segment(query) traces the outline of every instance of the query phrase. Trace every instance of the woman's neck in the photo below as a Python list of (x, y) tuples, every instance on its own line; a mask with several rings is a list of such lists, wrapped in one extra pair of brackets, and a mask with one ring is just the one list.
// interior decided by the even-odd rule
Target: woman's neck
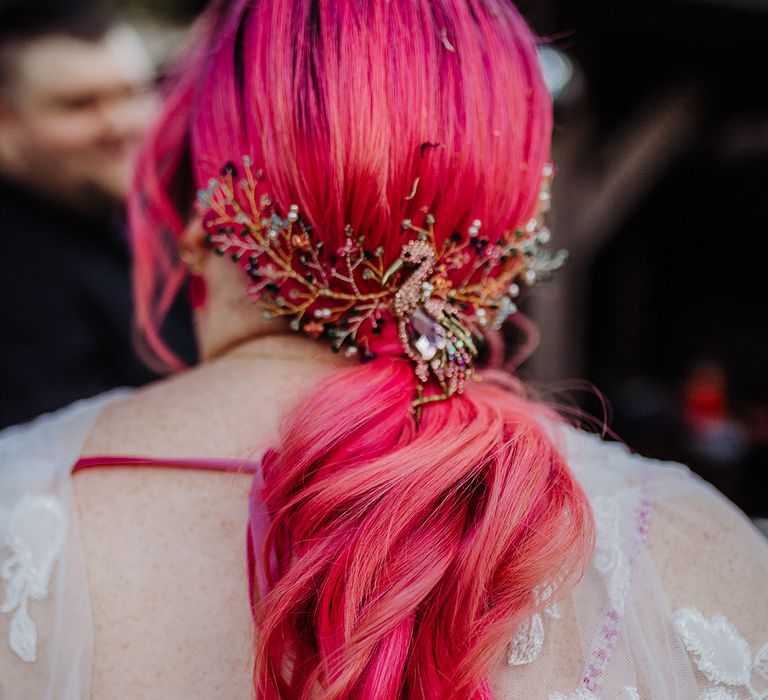
[(350, 362), (334, 354), (326, 344), (289, 331), (258, 335), (234, 341), (221, 347), (215, 353), (210, 353), (202, 359), (202, 363), (213, 362), (218, 363), (234, 361), (261, 360), (268, 360), (312, 364), (319, 363), (342, 367), (349, 366)]
[(327, 343), (315, 341), (290, 330), (287, 321), (282, 319), (263, 320), (261, 309), (247, 298), (245, 291), (247, 284), (243, 271), (229, 261), (213, 255), (208, 252), (201, 263), (200, 272), (204, 277), (208, 291), (206, 303), (195, 311), (194, 320), (199, 351), (202, 365), (224, 362), (235, 359), (239, 361), (247, 358), (277, 360), (282, 359), (315, 364), (319, 362), (341, 366), (348, 366), (348, 362), (332, 353)]

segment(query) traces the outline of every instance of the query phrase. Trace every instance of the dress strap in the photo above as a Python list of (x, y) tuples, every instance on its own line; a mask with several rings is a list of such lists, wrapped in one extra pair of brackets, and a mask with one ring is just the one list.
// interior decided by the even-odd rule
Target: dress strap
[(178, 458), (170, 459), (166, 458), (114, 455), (92, 456), (80, 458), (74, 465), (72, 469), (73, 473), (90, 468), (133, 467), (166, 468), (182, 468), (213, 471), (221, 471), (252, 474), (257, 472), (260, 463), (242, 459), (222, 459)]

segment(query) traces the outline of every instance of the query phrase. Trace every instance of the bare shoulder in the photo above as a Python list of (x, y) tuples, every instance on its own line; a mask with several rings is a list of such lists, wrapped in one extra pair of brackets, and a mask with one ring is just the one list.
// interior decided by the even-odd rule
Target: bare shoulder
[[(95, 632), (93, 697), (102, 700), (130, 697), (138, 699), (250, 698), (253, 640), (245, 543), (251, 475), (183, 469), (132, 468), (126, 469), (92, 469), (76, 473), (74, 483), (91, 590)], [(156, 458), (159, 465), (164, 458), (256, 458), (275, 440), (280, 413), (299, 391), (306, 391), (328, 367), (298, 367), (286, 361), (242, 362), (209, 364), (157, 383), (107, 407), (100, 415), (84, 447), (83, 455), (134, 455)]]
[(194, 457), (233, 457), (252, 450), (267, 437), (274, 439), (277, 417), (271, 406), (270, 395), (273, 389), (259, 381), (259, 372), (240, 372), (236, 365), (223, 363), (191, 369), (140, 389), (124, 400), (107, 406), (96, 421), (83, 449), (83, 455), (135, 455), (171, 458)]
[(321, 348), (313, 362), (291, 362), (291, 342), (284, 341), (288, 351), (275, 344), (273, 356), (254, 358), (247, 356), (227, 361), (214, 361), (178, 374), (139, 390), (127, 399), (108, 406), (99, 417), (83, 449), (83, 455), (123, 454), (176, 458), (185, 457), (248, 458), (271, 444), (276, 437), (280, 417), (286, 408), (321, 379), (341, 366), (330, 353)]
[[(102, 700), (121, 698), (249, 698), (253, 641), (248, 599), (248, 578), (245, 566), (245, 536), (251, 475), (183, 469), (134, 468), (85, 470), (74, 475), (74, 485), (88, 570), (94, 623), (93, 697)], [(240, 403), (236, 382), (227, 385), (226, 367), (193, 370), (157, 383), (105, 408), (85, 444), (83, 455), (136, 455), (157, 458), (231, 457), (260, 447), (252, 441), (273, 431), (275, 423), (266, 410), (258, 413), (249, 427), (238, 421), (226, 431), (222, 392), (229, 391), (228, 402)], [(241, 381), (244, 397), (253, 395)]]

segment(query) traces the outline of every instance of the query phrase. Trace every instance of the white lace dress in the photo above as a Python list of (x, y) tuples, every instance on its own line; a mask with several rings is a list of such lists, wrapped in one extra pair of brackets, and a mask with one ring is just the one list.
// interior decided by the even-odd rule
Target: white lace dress
[[(570, 427), (556, 431), (561, 450), (589, 496), (597, 524), (597, 549), (586, 575), (568, 596), (550, 601), (544, 584), (537, 593), (548, 606), (521, 626), (492, 676), (492, 686), (496, 700), (636, 700), (768, 700), (768, 543), (747, 518), (716, 491), (679, 465), (654, 461), (630, 454), (626, 449)], [(122, 398), (126, 392), (113, 392), (0, 433), (0, 699), (5, 700), (78, 700), (89, 698), (93, 640), (89, 593), (70, 475), (92, 423), (105, 404)]]

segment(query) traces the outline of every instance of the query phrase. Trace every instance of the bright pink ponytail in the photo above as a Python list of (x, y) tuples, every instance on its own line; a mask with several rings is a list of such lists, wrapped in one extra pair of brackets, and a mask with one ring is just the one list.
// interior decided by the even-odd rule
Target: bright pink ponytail
[[(587, 501), (551, 441), (558, 420), (507, 375), (486, 372), (459, 397), (427, 406), (418, 425), (409, 409), (416, 386), (412, 365), (382, 340), (376, 361), (342, 371), (315, 388), (288, 414), (278, 444), (264, 459), (264, 485), (253, 497), (266, 503), (272, 524), (258, 565), (267, 571), (267, 587), (257, 605), (255, 696), (266, 699), (491, 698), (487, 677), (521, 622), (543, 604), (536, 588), (565, 589), (579, 576), (592, 548), (592, 521)], [(402, 220), (427, 210), (435, 216), (437, 244), (478, 217), (490, 234), (518, 227), (536, 212), (542, 169), (549, 158), (551, 104), (538, 67), (534, 39), (521, 17), (505, 0), (220, 0), (208, 11), (206, 28), (185, 63), (163, 117), (145, 151), (132, 206), (139, 329), (166, 364), (174, 364), (157, 334), (158, 322), (184, 277), (173, 244), (191, 207), (193, 193), (246, 153), (261, 170), (274, 201), (284, 208), (296, 202), (315, 236), (334, 250), (344, 242), (344, 225), (350, 225), (391, 262), (400, 253)]]
[(416, 386), (410, 363), (386, 359), (332, 377), (291, 412), (279, 448), (264, 464), (264, 498), (273, 519), (266, 554), (277, 561), (271, 592), (262, 603), (257, 648), (256, 680), (264, 698), (403, 698), (446, 699), (491, 698), (485, 678), (523, 620), (535, 607), (531, 591), (544, 583), (559, 591), (580, 568), (589, 541), (590, 517), (583, 496), (542, 426), (556, 424), (547, 411), (528, 401), (509, 378), (488, 375), (458, 398), (428, 407), (417, 426), (408, 409)]

